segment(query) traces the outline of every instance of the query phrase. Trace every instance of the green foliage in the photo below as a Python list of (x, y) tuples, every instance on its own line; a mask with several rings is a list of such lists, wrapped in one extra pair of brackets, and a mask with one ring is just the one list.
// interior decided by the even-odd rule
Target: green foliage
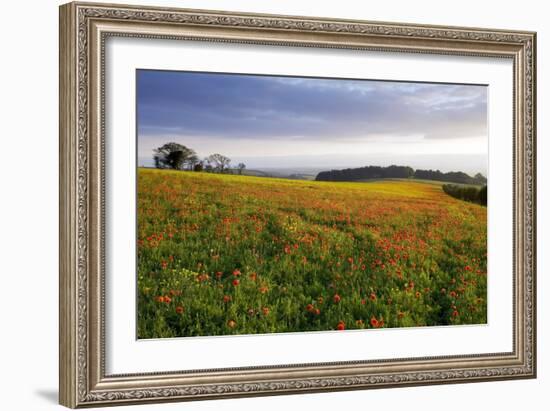
[(486, 299), (486, 209), (476, 204), (464, 203), (444, 194), (439, 186), (406, 181), (375, 182), (368, 184), (299, 181), (224, 174), (192, 173), (140, 169), (138, 175), (138, 338), (265, 333), (347, 329), (468, 324), (481, 324), (487, 322)]
[(392, 165), (388, 167), (372, 166), (339, 170), (323, 171), (319, 173), (316, 178), (317, 181), (358, 181), (372, 179), (397, 178), (413, 178), (421, 180), (429, 180), (465, 184), (480, 185), (487, 184), (487, 180), (482, 174), (478, 173), (473, 177), (463, 172), (450, 172), (444, 173), (438, 170), (415, 170), (410, 167)]
[(165, 168), (179, 170), (183, 170), (187, 164), (192, 169), (194, 165), (199, 161), (195, 151), (183, 145), (172, 142), (171, 143), (167, 143), (160, 147), (154, 150), (154, 162), (156, 168)]
[(487, 185), (484, 185), (480, 190), (478, 195), (478, 199), (479, 203), (483, 205), (487, 205)]
[(480, 204), (486, 206), (487, 204), (487, 185), (480, 188), (475, 186), (463, 186), (450, 184), (446, 184), (442, 186), (444, 192), (451, 196), (462, 200)]
[(390, 167), (369, 166), (358, 168), (354, 168), (339, 170), (324, 171), (319, 173), (316, 178), (317, 181), (355, 181), (369, 179), (394, 178), (409, 178), (414, 175), (414, 171), (411, 167), (391, 165)]
[(475, 185), (486, 184), (487, 181), (485, 177), (479, 173), (474, 177), (472, 177), (465, 173), (460, 171), (454, 172), (450, 172), (444, 173), (438, 170), (415, 170), (414, 177), (418, 179), (422, 179), (438, 181), (449, 182), (461, 184), (468, 184)]

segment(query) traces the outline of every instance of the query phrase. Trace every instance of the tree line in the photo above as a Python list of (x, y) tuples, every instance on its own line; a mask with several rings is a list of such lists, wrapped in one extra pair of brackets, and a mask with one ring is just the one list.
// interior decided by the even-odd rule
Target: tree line
[(441, 187), (445, 193), (451, 196), (462, 200), (471, 202), (487, 206), (487, 184), (482, 187), (470, 186), (463, 186), (452, 184), (445, 184)]
[(316, 181), (355, 181), (371, 179), (392, 178), (409, 178), (424, 179), (462, 184), (482, 185), (487, 184), (487, 180), (481, 173), (477, 173), (474, 177), (462, 172), (450, 172), (444, 173), (439, 170), (414, 170), (412, 167), (391, 165), (387, 167), (375, 166), (370, 166), (355, 168), (350, 168), (341, 170), (321, 171), (316, 177)]
[(414, 174), (414, 170), (410, 167), (393, 165), (388, 167), (373, 166), (369, 166), (357, 168), (352, 168), (340, 170), (322, 171), (316, 177), (316, 181), (354, 181), (368, 179), (393, 178), (411, 178)]
[(162, 169), (184, 170), (200, 172), (203, 171), (221, 173), (232, 173), (235, 168), (241, 175), (246, 167), (245, 163), (239, 163), (234, 167), (231, 166), (231, 158), (218, 153), (212, 154), (202, 159), (200, 159), (196, 152), (192, 149), (178, 143), (170, 142), (153, 150), (154, 154), (153, 157), (155, 168)]
[(418, 179), (426, 179), (438, 181), (459, 183), (460, 184), (483, 185), (487, 184), (487, 178), (480, 173), (478, 173), (473, 177), (465, 173), (460, 171), (443, 173), (438, 170), (416, 170), (414, 177)]

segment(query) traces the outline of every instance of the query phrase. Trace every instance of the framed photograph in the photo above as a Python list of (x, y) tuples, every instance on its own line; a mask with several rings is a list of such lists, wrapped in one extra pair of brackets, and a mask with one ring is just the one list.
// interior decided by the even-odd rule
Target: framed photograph
[(72, 3), (60, 7), (60, 404), (71, 407), (268, 395), (526, 378), (536, 377), (535, 224), (535, 99), (536, 35), (528, 32), (98, 4)]

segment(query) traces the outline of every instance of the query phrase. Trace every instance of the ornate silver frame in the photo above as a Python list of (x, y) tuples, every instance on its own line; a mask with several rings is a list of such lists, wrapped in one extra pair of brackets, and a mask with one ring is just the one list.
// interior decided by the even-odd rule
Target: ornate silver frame
[[(71, 408), (79, 407), (179, 400), (193, 400), (275, 394), (282, 394), (525, 378), (536, 377), (535, 241), (536, 215), (535, 101), (536, 33), (525, 32), (281, 16), (84, 3), (70, 3), (60, 7), (60, 403)], [(477, 355), (298, 365), (129, 375), (106, 375), (104, 370), (103, 263), (104, 222), (103, 115), (105, 39), (110, 36), (122, 36), (294, 46), (321, 47), (498, 57), (512, 59), (514, 64), (514, 258), (514, 348), (512, 352)]]

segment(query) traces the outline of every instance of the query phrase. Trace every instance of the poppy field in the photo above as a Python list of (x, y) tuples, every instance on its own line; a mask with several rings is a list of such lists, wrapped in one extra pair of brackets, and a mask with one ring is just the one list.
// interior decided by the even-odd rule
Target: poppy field
[(411, 180), (387, 180), (351, 183), (295, 180), (200, 172), (160, 170), (138, 168), (137, 236), (138, 286), (138, 339), (155, 338), (338, 330), (476, 324), (487, 323), (487, 207), (454, 198), (444, 193), (441, 184)]

